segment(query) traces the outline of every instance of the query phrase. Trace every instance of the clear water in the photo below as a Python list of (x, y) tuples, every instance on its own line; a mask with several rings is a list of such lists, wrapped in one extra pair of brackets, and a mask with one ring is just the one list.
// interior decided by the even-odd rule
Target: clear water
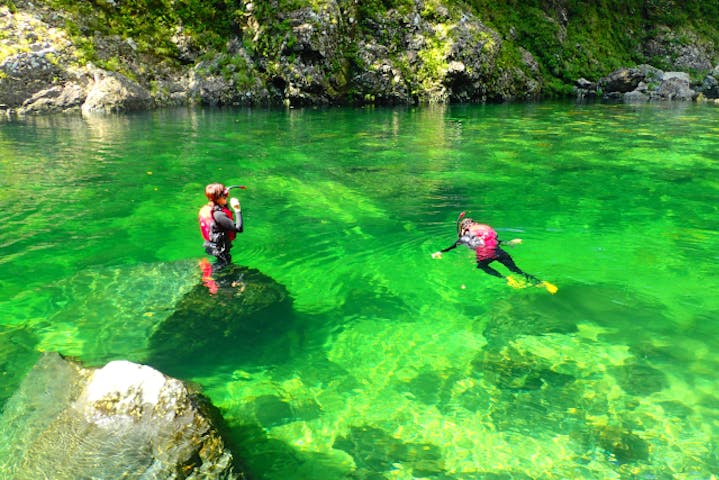
[[(95, 366), (119, 358), (145, 363), (200, 386), (228, 419), (231, 439), (252, 477), (266, 479), (684, 478), (708, 479), (719, 474), (719, 274), (719, 109), (703, 106), (533, 104), (405, 109), (172, 111), (94, 119), (43, 117), (0, 124), (0, 315), (0, 406), (7, 402), (42, 351), (56, 351)], [(222, 338), (213, 326), (233, 302), (225, 297), (208, 318), (177, 317), (177, 306), (202, 290), (198, 261), (203, 258), (196, 218), (205, 185), (213, 180), (248, 185), (240, 194), (247, 227), (232, 251), (237, 264), (254, 268), (284, 287), (290, 306), (241, 319), (245, 333)], [(454, 242), (454, 220), (461, 210), (496, 228), (503, 239), (522, 237), (523, 244), (509, 250), (521, 268), (560, 287), (555, 296), (540, 288), (515, 289), (475, 269), (471, 251), (460, 248), (434, 260), (429, 254)], [(164, 349), (150, 339), (170, 319), (184, 318), (174, 342)], [(20, 454), (0, 439), (0, 471), (11, 471)]]

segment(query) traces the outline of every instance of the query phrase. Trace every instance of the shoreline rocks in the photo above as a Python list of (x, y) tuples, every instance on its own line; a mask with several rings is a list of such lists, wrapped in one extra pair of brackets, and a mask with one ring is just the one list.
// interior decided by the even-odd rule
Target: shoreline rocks
[(627, 103), (637, 103), (663, 101), (711, 101), (719, 99), (719, 83), (716, 79), (716, 74), (719, 70), (719, 66), (699, 83), (692, 83), (689, 74), (685, 72), (665, 72), (650, 65), (641, 65), (637, 67), (617, 69), (597, 82), (592, 82), (582, 77), (575, 82), (575, 92), (578, 98), (600, 98), (604, 100), (621, 101)]
[(98, 369), (85, 368), (54, 353), (46, 353), (40, 358), (6, 406), (0, 419), (0, 463), (0, 471), (10, 472), (15, 479), (46, 478), (66, 479), (77, 478), (237, 479), (245, 477), (235, 471), (234, 460), (213, 422), (214, 414), (208, 400), (178, 380), (167, 376), (148, 366), (125, 361), (113, 361)]
[[(100, 18), (81, 18), (36, 2), (17, 0), (11, 6), (0, 6), (0, 112), (7, 116), (54, 113), (79, 113), (86, 115), (140, 111), (177, 106), (251, 106), (408, 105), (440, 103), (473, 103), (541, 100), (547, 82), (553, 81), (537, 58), (520, 44), (513, 28), (502, 34), (472, 11), (449, 4), (418, 1), (358, 20), (359, 6), (333, 0), (277, 12), (276, 23), (265, 23), (252, 2), (245, 3), (237, 12), (237, 31), (223, 40), (225, 46), (203, 49), (179, 21), (169, 39), (171, 53), (159, 54), (137, 46), (143, 42), (115, 32), (102, 34), (91, 26)], [(577, 79), (574, 90), (576, 97), (628, 102), (661, 101), (719, 101), (719, 65), (699, 83), (678, 75), (661, 79), (653, 66), (641, 65), (619, 69), (598, 80)], [(707, 71), (718, 56), (715, 47), (692, 35), (659, 29), (655, 37), (638, 46), (645, 57), (672, 66), (672, 70)], [(566, 12), (559, 10), (557, 41), (561, 43), (566, 35)], [(70, 35), (69, 24), (85, 36)]]
[(7, 116), (63, 112), (114, 113), (182, 106), (282, 106), (288, 107), (373, 104), (384, 105), (407, 105), (437, 103), (536, 100), (541, 96), (542, 82), (537, 62), (529, 51), (523, 50), (520, 65), (508, 65), (506, 40), (469, 11), (461, 12), (438, 5), (426, 8), (420, 1), (406, 10), (389, 9), (386, 14), (357, 23), (357, 5), (345, 5), (335, 1), (279, 12), (276, 21), (287, 26), (278, 33), (269, 25), (262, 25), (252, 2), (242, 6), (241, 27), (245, 33), (255, 33), (251, 44), (273, 44), (272, 50), (258, 49), (237, 36), (228, 39), (220, 51), (201, 51), (179, 26), (171, 40), (177, 49), (177, 57), (159, 58), (141, 52), (133, 38), (99, 34), (80, 24), (88, 19), (73, 18), (91, 46), (96, 67), (87, 61), (87, 55), (66, 31), (62, 14), (40, 4), (15, 0), (16, 9), (0, 6), (0, 51), (7, 56), (0, 58), (0, 108)]

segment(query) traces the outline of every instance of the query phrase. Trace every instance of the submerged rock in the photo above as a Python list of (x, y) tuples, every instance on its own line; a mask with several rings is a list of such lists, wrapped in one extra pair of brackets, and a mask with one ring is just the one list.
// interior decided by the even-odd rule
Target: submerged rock
[(148, 362), (172, 374), (172, 369), (178, 365), (203, 365), (229, 363), (236, 365), (245, 361), (256, 361), (263, 359), (274, 362), (282, 362), (292, 349), (290, 343), (298, 336), (288, 333), (301, 329), (297, 327), (290, 297), (284, 286), (255, 269), (234, 265), (230, 265), (219, 273), (203, 277), (203, 281), (187, 293), (176, 304), (172, 313), (158, 325), (149, 340), (150, 355)]
[(369, 472), (389, 472), (396, 469), (396, 463), (402, 463), (412, 470), (413, 476), (418, 477), (429, 477), (444, 476), (445, 468), (440, 447), (430, 443), (403, 443), (388, 432), (370, 425), (365, 425), (357, 427), (351, 427), (346, 436), (340, 437), (333, 443), (333, 448), (347, 452), (355, 460), (360, 478), (386, 478), (380, 474), (373, 475)]
[(147, 366), (124, 361), (114, 361), (98, 369), (88, 369), (64, 359), (57, 354), (44, 354), (28, 375), (19, 389), (7, 404), (0, 421), (0, 470), (4, 478), (23, 479), (52, 478), (57, 480), (86, 478), (127, 479), (225, 479), (242, 478), (235, 470), (232, 457), (212, 420), (212, 406), (198, 393), (190, 390), (181, 382)]

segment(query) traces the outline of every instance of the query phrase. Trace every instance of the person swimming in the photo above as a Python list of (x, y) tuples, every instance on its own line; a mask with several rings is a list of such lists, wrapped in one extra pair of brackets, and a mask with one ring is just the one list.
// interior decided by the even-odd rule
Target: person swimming
[(479, 223), (469, 217), (465, 217), (465, 212), (461, 212), (457, 220), (457, 232), (458, 238), (453, 245), (433, 253), (431, 258), (441, 258), (442, 254), (454, 249), (463, 244), (476, 252), (476, 262), (477, 268), (490, 275), (500, 278), (506, 278), (509, 285), (519, 289), (522, 285), (510, 276), (505, 276), (491, 266), (490, 264), (496, 261), (505, 266), (510, 272), (520, 275), (529, 283), (533, 285), (546, 287), (550, 293), (556, 293), (556, 287), (525, 272), (517, 266), (511, 255), (501, 248), (502, 245), (514, 246), (523, 242), (518, 238), (507, 241), (500, 240), (496, 232), (491, 226)]

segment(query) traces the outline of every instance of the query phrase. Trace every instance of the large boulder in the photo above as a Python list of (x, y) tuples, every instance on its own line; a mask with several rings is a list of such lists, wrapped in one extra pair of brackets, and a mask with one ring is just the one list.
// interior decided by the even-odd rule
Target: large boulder
[(94, 83), (90, 88), (82, 107), (83, 114), (98, 112), (107, 113), (142, 111), (152, 108), (153, 100), (148, 90), (121, 74), (98, 69), (94, 73)]
[(349, 81), (356, 86), (358, 92), (363, 92), (366, 100), (382, 104), (405, 104), (412, 103), (407, 81), (400, 67), (390, 56), (388, 48), (383, 45), (362, 42), (358, 49), (357, 60), (363, 67), (356, 72)]
[(54, 86), (62, 86), (66, 79), (65, 64), (73, 60), (69, 53), (72, 44), (68, 36), (61, 30), (52, 28), (34, 16), (0, 4), (0, 103), (6, 108), (17, 108), (28, 98), (38, 92)]
[[(364, 33), (358, 35), (354, 73), (349, 80), (350, 91), (363, 92), (366, 101), (395, 104), (503, 101), (534, 98), (539, 95), (541, 87), (538, 65), (530, 52), (521, 49), (521, 67), (509, 67), (502, 59), (507, 48), (500, 34), (486, 26), (478, 17), (467, 11), (459, 12), (439, 5), (423, 8), (421, 3), (416, 3), (413, 8), (388, 10), (385, 14), (363, 19)], [(383, 43), (382, 39), (393, 39)]]
[(114, 361), (98, 369), (87, 369), (56, 354), (43, 355), (6, 406), (0, 421), (0, 470), (15, 480), (46, 478), (58, 480), (86, 478), (125, 479), (226, 479), (239, 478), (233, 465), (233, 456), (224, 443), (211, 419), (214, 414), (210, 403), (198, 393), (189, 389), (180, 381), (166, 376), (150, 367), (125, 361)]
[(640, 65), (632, 68), (622, 68), (614, 71), (599, 80), (598, 85), (604, 99), (615, 99), (622, 100), (627, 103), (634, 103), (650, 101), (690, 101), (696, 98), (698, 93), (691, 88), (690, 77), (686, 72), (666, 72), (649, 65)]
[(503, 66), (500, 60), (503, 50), (507, 49), (500, 34), (484, 25), (479, 18), (465, 13), (449, 32), (449, 49), (445, 60), (447, 64), (446, 72), (442, 82), (447, 91), (447, 100), (460, 103), (469, 102), (502, 101), (536, 98), (540, 92), (539, 70), (537, 62), (529, 51), (520, 49), (523, 68)]
[(707, 98), (711, 99), (715, 99), (719, 98), (719, 82), (715, 76), (711, 75), (707, 75), (703, 81), (701, 87), (701, 91), (703, 95)]
[(65, 112), (78, 109), (82, 106), (85, 101), (87, 93), (86, 87), (80, 84), (73, 82), (69, 82), (62, 85), (55, 85), (37, 92), (28, 99), (24, 101), (22, 106), (18, 110), (19, 114)]
[(598, 85), (601, 90), (606, 93), (614, 92), (623, 93), (634, 91), (645, 78), (644, 72), (638, 68), (622, 68), (614, 71), (599, 80)]
[(662, 78), (662, 82), (656, 93), (660, 97), (667, 100), (690, 101), (694, 99), (697, 95), (695, 91), (690, 88), (690, 79), (688, 74), (684, 72), (666, 72)]
[(29, 97), (40, 91), (55, 85), (61, 85), (64, 78), (64, 71), (50, 60), (51, 51), (40, 51), (38, 52), (21, 52), (6, 58), (0, 63), (0, 99), (7, 107), (18, 107)]
[[(338, 91), (343, 89), (346, 83), (344, 72), (345, 63), (344, 54), (345, 35), (343, 15), (338, 2), (332, 1), (278, 13), (277, 24), (288, 26), (284, 32), (273, 31), (267, 27), (260, 29), (256, 35), (260, 42), (271, 41), (276, 43), (278, 48), (267, 56), (256, 57), (256, 63), (260, 70), (266, 71), (269, 94), (275, 98), (280, 97), (286, 105), (300, 106), (305, 105), (325, 105), (334, 101)], [(253, 18), (254, 10), (249, 8), (248, 19)], [(263, 35), (273, 40), (264, 40)]]

